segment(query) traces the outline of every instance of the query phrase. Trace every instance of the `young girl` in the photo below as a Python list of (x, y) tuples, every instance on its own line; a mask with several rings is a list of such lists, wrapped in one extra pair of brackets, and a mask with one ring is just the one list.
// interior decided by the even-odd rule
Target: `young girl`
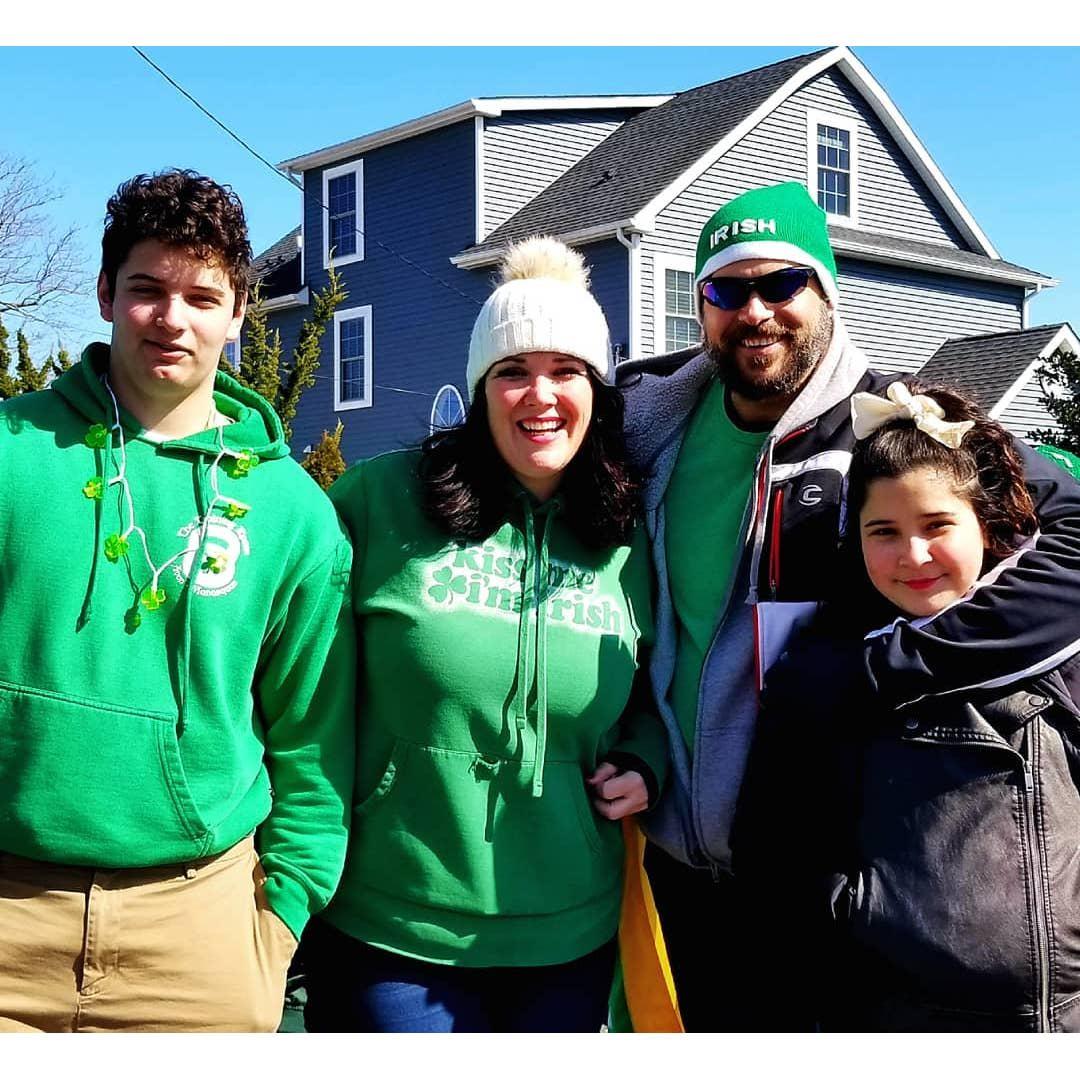
[[(845, 1030), (996, 1031), (1080, 1030), (1080, 657), (1080, 642), (1003, 685), (987, 684), (891, 706), (861, 687), (862, 635), (899, 617), (923, 626), (963, 597), (977, 604), (979, 587), (993, 579), (1036, 532), (1036, 519), (1018, 459), (1006, 432), (958, 394), (905, 381), (890, 385), (885, 399), (857, 393), (852, 408), (857, 444), (849, 479), (848, 530), (860, 549), (866, 579), (770, 672), (766, 697), (768, 719), (755, 754), (772, 754), (769, 769), (773, 832), (744, 829), (751, 842), (743, 866), (787, 865), (791, 876), (789, 896), (805, 913), (828, 912), (833, 925), (815, 962), (827, 1007), (822, 1026)], [(777, 759), (788, 762), (782, 792), (777, 788)]]

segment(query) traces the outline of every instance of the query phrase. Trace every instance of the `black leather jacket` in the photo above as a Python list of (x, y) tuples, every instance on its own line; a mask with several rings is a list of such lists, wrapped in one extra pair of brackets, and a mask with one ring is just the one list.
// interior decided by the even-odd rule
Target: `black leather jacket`
[(797, 647), (774, 669), (736, 833), (736, 872), (752, 875), (765, 903), (785, 907), (795, 949), (791, 968), (807, 975), (803, 989), (817, 1004), (821, 1027), (834, 1030), (893, 1031), (1080, 1031), (1080, 708), (1080, 655), (1049, 672), (1008, 686), (933, 697), (894, 711), (882, 711), (844, 672), (858, 663), (858, 644), (817, 636)]

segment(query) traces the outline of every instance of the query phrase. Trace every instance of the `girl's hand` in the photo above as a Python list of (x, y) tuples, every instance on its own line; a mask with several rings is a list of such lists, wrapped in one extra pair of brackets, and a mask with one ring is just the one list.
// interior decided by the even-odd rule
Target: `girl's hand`
[(605, 761), (600, 764), (592, 776), (586, 778), (586, 782), (592, 789), (594, 807), (601, 816), (614, 821), (646, 809), (648, 804), (647, 786), (641, 774), (632, 770), (620, 772), (614, 764)]

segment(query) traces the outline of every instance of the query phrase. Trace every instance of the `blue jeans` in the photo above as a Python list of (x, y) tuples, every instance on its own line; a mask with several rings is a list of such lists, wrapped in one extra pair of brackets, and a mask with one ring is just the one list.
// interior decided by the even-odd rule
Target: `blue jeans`
[(312, 1032), (596, 1032), (606, 1020), (616, 952), (614, 939), (592, 953), (570, 962), (548, 966), (469, 968), (431, 963), (409, 958), (359, 942), (316, 918), (304, 934), (303, 951), (307, 980), (307, 1003), (304, 1010), (305, 1028)]

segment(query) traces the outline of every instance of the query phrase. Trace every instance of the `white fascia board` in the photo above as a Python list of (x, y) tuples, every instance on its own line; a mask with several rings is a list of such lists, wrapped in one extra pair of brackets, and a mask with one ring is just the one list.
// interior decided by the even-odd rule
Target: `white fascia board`
[(638, 215), (640, 220), (653, 222), (656, 215), (779, 105), (809, 81), (834, 65), (852, 82), (893, 137), (915, 169), (941, 203), (952, 222), (979, 253), (997, 259), (1000, 255), (980, 228), (895, 105), (862, 63), (844, 46), (837, 46), (797, 72), (723, 139), (649, 202)]
[(800, 87), (837, 62), (846, 51), (843, 47), (835, 47), (800, 69), (720, 141), (647, 203), (637, 216), (639, 220), (648, 223), (652, 232), (656, 215), (777, 107)]
[(606, 95), (493, 98), (475, 99), (480, 103), (494, 110), (493, 115), (514, 111), (534, 111), (549, 110), (651, 108), (666, 103), (673, 95)]
[(988, 280), (1023, 286), (1038, 285), (1042, 288), (1049, 288), (1061, 283), (1057, 280), (1035, 273), (1023, 274), (1011, 269), (972, 266), (949, 258), (948, 253), (951, 249), (943, 247), (941, 258), (927, 255), (899, 253), (887, 248), (878, 247), (872, 244), (845, 240), (831, 239), (831, 246), (835, 254), (862, 258), (875, 262), (917, 269), (939, 269), (953, 275), (981, 280)]
[(305, 285), (299, 292), (291, 294), (285, 294), (266, 300), (262, 302), (262, 311), (267, 312), (308, 305), (310, 296), (309, 287)]
[(279, 163), (277, 168), (293, 173), (319, 167), (343, 159), (361, 155), (375, 148), (417, 136), (474, 117), (498, 117), (505, 111), (521, 111), (550, 109), (649, 108), (666, 102), (672, 95), (602, 96), (575, 97), (497, 98), (471, 99), (441, 110)]
[(1080, 341), (1066, 322), (1041, 350), (1036, 357), (989, 411), (990, 419), (997, 419), (1010, 407), (1014, 399), (1034, 375), (1039, 366), (1061, 348), (1071, 352), (1075, 355), (1080, 355)]
[[(604, 239), (617, 239), (617, 234), (620, 229), (626, 234), (640, 234), (651, 233), (653, 229), (644, 227), (637, 217), (624, 220), (556, 234), (557, 238), (570, 246), (584, 244)], [(475, 269), (497, 263), (507, 251), (508, 244), (500, 244), (499, 246), (482, 251), (460, 253), (450, 258), (451, 264), (460, 269)]]
[(471, 99), (449, 108), (433, 113), (298, 157), (279, 163), (278, 168), (293, 173), (304, 171), (360, 155), (375, 148), (426, 133), (480, 115), (498, 115), (498, 111), (492, 112), (483, 101)]
[(903, 116), (868, 70), (848, 48), (840, 47), (841, 55), (837, 62), (839, 69), (854, 84), (893, 137), (921, 177), (943, 205), (950, 218), (967, 240), (981, 252), (991, 258), (1000, 258), (999, 254), (967, 209)]

